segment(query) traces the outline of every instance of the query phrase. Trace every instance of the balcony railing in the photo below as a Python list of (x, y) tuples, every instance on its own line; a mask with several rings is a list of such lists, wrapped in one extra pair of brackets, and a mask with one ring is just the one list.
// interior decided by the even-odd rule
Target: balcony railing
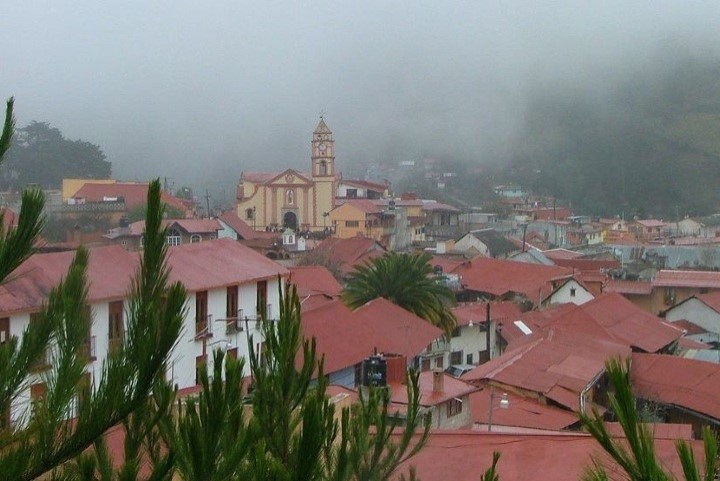
[(196, 339), (204, 337), (211, 337), (213, 324), (212, 319), (212, 315), (206, 315), (201, 321), (196, 320), (195, 327), (195, 335)]

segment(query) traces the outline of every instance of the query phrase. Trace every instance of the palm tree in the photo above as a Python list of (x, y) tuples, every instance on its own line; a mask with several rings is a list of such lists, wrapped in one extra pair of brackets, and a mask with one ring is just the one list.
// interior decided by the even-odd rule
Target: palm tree
[(393, 252), (381, 257), (376, 258), (364, 265), (356, 266), (342, 294), (343, 301), (351, 308), (356, 308), (378, 297), (383, 297), (441, 328), (449, 335), (456, 326), (456, 319), (449, 307), (455, 303), (455, 297), (451, 290), (434, 279), (429, 255), (425, 253), (420, 254), (398, 253)]

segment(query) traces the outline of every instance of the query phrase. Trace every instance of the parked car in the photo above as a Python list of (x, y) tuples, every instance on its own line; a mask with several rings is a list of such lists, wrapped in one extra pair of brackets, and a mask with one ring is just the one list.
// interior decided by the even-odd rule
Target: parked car
[(467, 364), (457, 364), (455, 365), (451, 365), (444, 371), (455, 378), (460, 378), (464, 374), (470, 371), (476, 367), (475, 365)]

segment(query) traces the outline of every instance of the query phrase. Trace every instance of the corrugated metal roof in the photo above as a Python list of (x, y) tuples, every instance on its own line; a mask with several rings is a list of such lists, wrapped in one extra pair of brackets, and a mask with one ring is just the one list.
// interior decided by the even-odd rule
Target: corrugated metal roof
[[(543, 404), (536, 399), (528, 398), (512, 392), (506, 392), (510, 405), (507, 409), (500, 409), (499, 402), (503, 394), (501, 390), (495, 389), (493, 412), (493, 424), (497, 426), (511, 426), (527, 428), (555, 430), (562, 430), (577, 423), (578, 419), (576, 413), (559, 408)], [(474, 423), (487, 424), (489, 420), (490, 396), (491, 390), (487, 387), (470, 395), (470, 405)]]
[(720, 289), (720, 272), (702, 271), (663, 270), (659, 270), (652, 282), (654, 287), (686, 287), (709, 288), (715, 288)]
[(633, 353), (630, 376), (636, 396), (662, 403), (676, 405), (705, 415), (720, 421), (720, 366), (713, 363), (664, 355)]

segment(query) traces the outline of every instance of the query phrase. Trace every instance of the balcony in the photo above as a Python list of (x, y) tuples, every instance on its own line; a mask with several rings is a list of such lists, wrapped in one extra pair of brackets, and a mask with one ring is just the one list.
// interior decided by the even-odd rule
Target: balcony
[(237, 317), (227, 318), (225, 320), (226, 330), (226, 334), (229, 335), (234, 334), (239, 332), (243, 332), (244, 328), (243, 324), (244, 320)]
[(115, 353), (119, 350), (122, 345), (124, 341), (124, 337), (122, 334), (121, 336), (109, 338), (108, 345), (109, 354), (110, 353)]
[(213, 324), (212, 319), (212, 315), (207, 315), (196, 319), (195, 328), (195, 339), (197, 340), (208, 337), (212, 337), (212, 330)]

